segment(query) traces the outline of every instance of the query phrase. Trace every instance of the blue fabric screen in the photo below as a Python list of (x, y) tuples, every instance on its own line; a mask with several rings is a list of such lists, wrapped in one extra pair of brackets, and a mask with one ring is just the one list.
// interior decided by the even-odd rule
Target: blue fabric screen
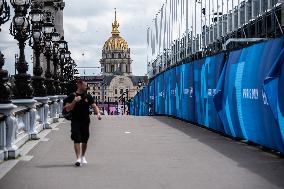
[(218, 110), (221, 118), (227, 134), (254, 142), (283, 152), (283, 144), (280, 133), (279, 127), (273, 116), (272, 112), (268, 103), (266, 95), (263, 89), (263, 82), (280, 52), (282, 48), (282, 40), (279, 39), (254, 45), (250, 47), (230, 53), (224, 72), (224, 77), (220, 79), (219, 83), (223, 83), (223, 90), (218, 91), (223, 95), (216, 95), (216, 106), (219, 106), (221, 100), (222, 108)]

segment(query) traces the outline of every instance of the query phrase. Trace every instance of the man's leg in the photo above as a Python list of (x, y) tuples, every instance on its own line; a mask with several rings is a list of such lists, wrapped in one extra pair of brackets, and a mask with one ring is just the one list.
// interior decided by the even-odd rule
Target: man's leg
[(80, 143), (74, 143), (74, 148), (77, 159), (79, 159), (80, 158), (80, 154), (81, 150)]
[(89, 137), (90, 133), (89, 135), (89, 122), (85, 123), (87, 124), (82, 125), (82, 155), (81, 159), (82, 158), (81, 160), (83, 164), (87, 164), (86, 157), (85, 159), (85, 155), (87, 148), (87, 144)]
[(87, 143), (82, 143), (82, 156), (86, 156), (85, 155), (87, 148)]

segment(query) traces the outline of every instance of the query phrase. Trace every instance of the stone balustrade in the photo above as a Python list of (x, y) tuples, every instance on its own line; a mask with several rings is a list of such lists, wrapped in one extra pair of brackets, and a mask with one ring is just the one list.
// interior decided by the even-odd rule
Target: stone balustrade
[(24, 145), (28, 140), (38, 140), (38, 133), (45, 129), (51, 129), (51, 124), (58, 122), (59, 118), (61, 114), (63, 106), (63, 99), (66, 97), (62, 95), (61, 96), (41, 97), (24, 101), (18, 101), (16, 100), (9, 104), (0, 104), (0, 161), (9, 159), (13, 159), (19, 156), (20, 152), (20, 147)]

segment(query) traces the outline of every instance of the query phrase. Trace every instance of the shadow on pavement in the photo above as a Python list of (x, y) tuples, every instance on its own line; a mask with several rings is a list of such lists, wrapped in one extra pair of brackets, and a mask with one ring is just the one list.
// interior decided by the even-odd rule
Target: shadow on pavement
[(75, 165), (73, 164), (56, 164), (58, 165), (54, 164), (49, 164), (51, 165), (40, 165), (35, 167), (40, 168), (62, 168), (71, 167), (75, 167)]
[(284, 181), (283, 177), (284, 173), (284, 159), (283, 159), (272, 154), (266, 153), (252, 146), (246, 145), (233, 140), (227, 138), (219, 134), (180, 120), (168, 117), (158, 116), (152, 117), (152, 118), (184, 133), (190, 137), (195, 139), (204, 144), (217, 151), (228, 158), (236, 162), (237, 162), (238, 166), (246, 169), (260, 176), (269, 182), (284, 188)]

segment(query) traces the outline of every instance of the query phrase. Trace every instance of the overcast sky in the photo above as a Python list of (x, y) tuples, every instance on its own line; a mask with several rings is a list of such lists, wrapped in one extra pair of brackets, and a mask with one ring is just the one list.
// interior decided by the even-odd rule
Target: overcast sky
[[(128, 43), (131, 50), (131, 56), (133, 60), (132, 70), (134, 75), (145, 75), (147, 67), (146, 56), (146, 29), (164, 2), (160, 0), (75, 0), (65, 0), (66, 4), (64, 11), (64, 24), (65, 38), (69, 43), (69, 47), (78, 66), (99, 66), (99, 60), (101, 57), (101, 51), (105, 41), (111, 36), (111, 25), (114, 19), (114, 8), (117, 8), (117, 18), (120, 24), (120, 29), (121, 35)], [(2, 30), (0, 34), (0, 47), (6, 59), (6, 63), (5, 67), (10, 73), (14, 73), (14, 59), (15, 53), (18, 53), (17, 43), (9, 33), (10, 20), (6, 24), (1, 26)], [(31, 49), (27, 44), (26, 53), (26, 58), (29, 63), (31, 62)], [(86, 74), (92, 75), (99, 73), (99, 69), (95, 69), (91, 70), (86, 70)], [(82, 76), (85, 70), (80, 70)], [(30, 74), (32, 71), (32, 66), (30, 66)]]
[[(117, 18), (120, 25), (119, 29), (122, 37), (127, 41), (131, 50), (131, 57), (133, 60), (132, 69), (134, 75), (145, 75), (147, 71), (146, 32), (147, 27), (152, 25), (152, 20), (161, 8), (165, 0), (80, 0), (65, 0), (66, 6), (64, 10), (64, 23), (65, 39), (69, 42), (69, 46), (73, 58), (79, 67), (99, 67), (99, 61), (102, 55), (102, 49), (105, 42), (111, 35), (112, 23), (114, 20), (114, 8), (117, 8)], [(9, 34), (10, 21), (1, 26), (2, 31), (0, 33), (0, 48), (6, 59), (6, 65), (3, 67), (13, 74), (14, 72), (15, 53), (19, 52), (17, 45), (17, 41)], [(81, 75), (95, 75), (99, 73), (101, 69), (82, 69), (79, 70)], [(30, 64), (32, 52), (31, 49), (27, 44), (26, 49), (26, 59)], [(195, 7), (189, 4), (189, 12)], [(208, 13), (212, 8), (207, 10), (206, 17), (211, 16)], [(200, 27), (199, 21), (197, 21), (197, 32)], [(32, 66), (29, 66), (29, 73), (32, 74)], [(199, 16), (201, 6), (197, 11), (196, 15)], [(215, 3), (212, 11), (216, 10), (217, 4)], [(190, 3), (196, 2), (191, 0)], [(203, 3), (203, 7), (207, 7)], [(189, 18), (190, 23), (192, 19)], [(208, 1), (204, 1), (208, 4)], [(234, 7), (237, 2), (236, 0)]]
[[(117, 17), (120, 27), (121, 36), (128, 42), (131, 49), (131, 56), (133, 60), (132, 70), (134, 75), (142, 75), (146, 74), (147, 67), (146, 54), (146, 29), (164, 2), (160, 0), (79, 0), (67, 0), (64, 12), (64, 22), (65, 38), (69, 41), (72, 54), (74, 58), (79, 66), (99, 66), (99, 60), (102, 56), (101, 53), (104, 43), (111, 35), (111, 25), (114, 20), (114, 8), (117, 8)], [(86, 74), (98, 73), (100, 69), (94, 69), (92, 70), (86, 70)], [(83, 74), (84, 70), (80, 70), (80, 73)]]

